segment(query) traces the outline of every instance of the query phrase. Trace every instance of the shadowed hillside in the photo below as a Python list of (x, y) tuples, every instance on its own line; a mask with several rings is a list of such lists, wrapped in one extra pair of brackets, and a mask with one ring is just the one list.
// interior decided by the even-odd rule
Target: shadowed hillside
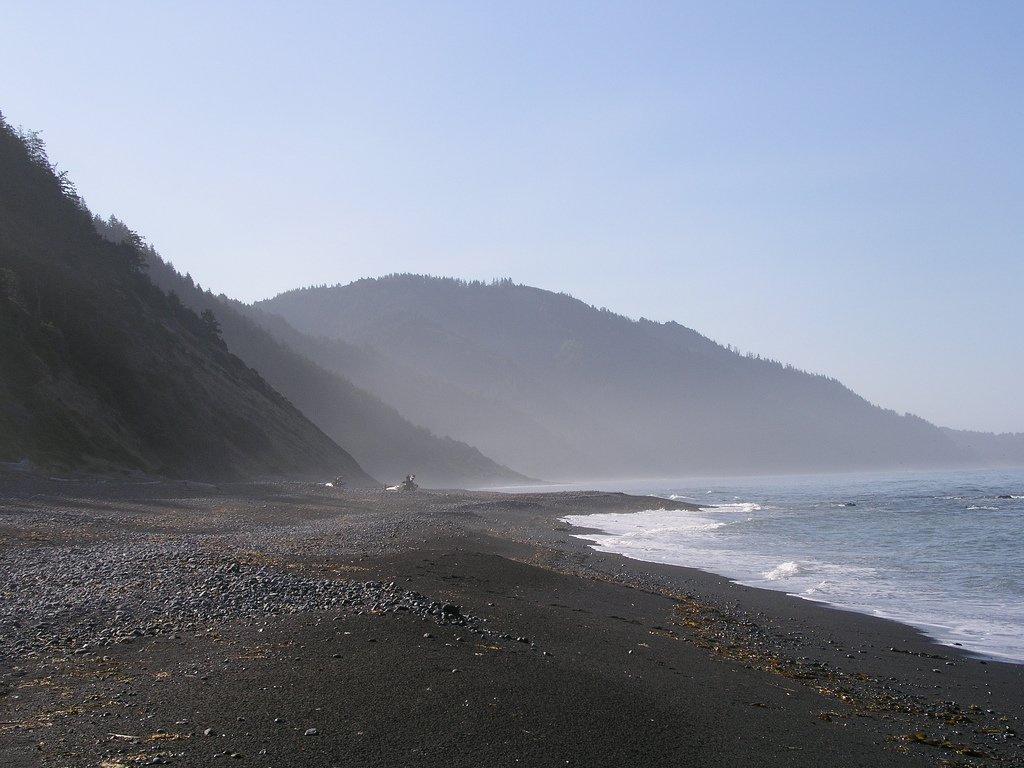
[[(227, 347), (253, 368), (334, 440), (346, 446), (366, 469), (380, 479), (396, 481), (409, 472), (416, 473), (418, 481), (428, 486), (463, 486), (522, 482), (527, 478), (491, 460), (469, 445), (436, 435), (409, 422), (391, 406), (350, 382), (344, 375), (347, 366), (321, 366), (302, 356), (306, 349), (290, 348), (286, 340), (277, 340), (251, 317), (263, 314), (222, 295), (218, 297), (196, 285), (190, 276), (181, 275), (151, 248), (145, 248), (149, 277), (161, 288), (179, 298), (189, 309), (216, 317)], [(103, 236), (117, 243), (131, 236), (131, 230), (114, 218), (109, 221), (95, 220), (96, 227)], [(358, 350), (351, 349), (353, 359), (358, 357)]]
[[(338, 340), (415, 372), (416, 377), (392, 377), (390, 388), (381, 385), (381, 363), (360, 379), (416, 419), (464, 439), (500, 460), (547, 478), (730, 472), (774, 472), (946, 466), (986, 463), (980, 454), (923, 419), (878, 408), (834, 380), (757, 357), (740, 355), (679, 324), (631, 320), (566, 296), (505, 281), (489, 284), (398, 274), (336, 286), (294, 290), (257, 305), (314, 338), (305, 341), (305, 351), (326, 366), (340, 365)], [(463, 419), (463, 405), (468, 403), (472, 412)], [(403, 390), (402, 381), (417, 382)]]
[(145, 274), (144, 253), (137, 236), (115, 245), (97, 235), (89, 214), (63, 175), (55, 175), (35, 134), (20, 134), (0, 121), (0, 461), (28, 461), (46, 468), (97, 470), (134, 470), (170, 476), (206, 479), (309, 476), (332, 478), (340, 474), (356, 485), (374, 483), (351, 456), (325, 435), (243, 362), (229, 352), (212, 315), (199, 315), (158, 289)]

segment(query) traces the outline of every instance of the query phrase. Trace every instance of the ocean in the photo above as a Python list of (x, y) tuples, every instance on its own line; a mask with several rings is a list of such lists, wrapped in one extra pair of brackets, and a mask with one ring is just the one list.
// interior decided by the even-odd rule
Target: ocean
[(573, 525), (599, 529), (603, 533), (582, 535), (598, 548), (639, 560), (688, 566), (715, 572), (747, 585), (771, 589), (916, 626), (940, 642), (959, 646), (992, 658), (1024, 664), (1024, 470), (874, 473), (583, 484), (576, 486), (620, 491), (711, 506), (698, 512), (666, 511), (653, 497), (649, 512), (571, 516), (564, 519)]

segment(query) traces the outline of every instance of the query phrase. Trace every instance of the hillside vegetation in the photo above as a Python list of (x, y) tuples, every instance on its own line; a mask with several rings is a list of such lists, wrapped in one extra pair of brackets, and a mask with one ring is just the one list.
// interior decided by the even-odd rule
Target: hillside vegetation
[(28, 461), (42, 468), (116, 472), (137, 471), (175, 477), (222, 479), (266, 477), (344, 477), (356, 484), (374, 483), (357, 462), (228, 349), (213, 315), (199, 315), (155, 286), (146, 274), (142, 243), (134, 235), (115, 245), (97, 235), (90, 215), (65, 177), (54, 172), (37, 135), (17, 132), (0, 119), (0, 462)]
[[(356, 380), (380, 394), (414, 420), (477, 445), (490, 456), (535, 476), (580, 478), (747, 472), (779, 472), (957, 466), (988, 463), (979, 452), (923, 419), (878, 408), (837, 381), (723, 347), (683, 325), (631, 319), (590, 306), (571, 297), (504, 281), (489, 284), (411, 275), (394, 275), (350, 284), (293, 290), (256, 305), (306, 334), (305, 351), (324, 366), (348, 367), (352, 357), (345, 348), (364, 350)], [(411, 376), (394, 376), (398, 369), (413, 371)]]

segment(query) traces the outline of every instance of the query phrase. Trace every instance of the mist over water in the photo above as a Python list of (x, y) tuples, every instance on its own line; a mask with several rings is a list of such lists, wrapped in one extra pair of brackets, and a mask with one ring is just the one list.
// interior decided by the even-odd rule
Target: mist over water
[(784, 591), (797, 596), (912, 624), (943, 643), (955, 644), (992, 657), (1024, 663), (1024, 470), (832, 475), (606, 483), (601, 486), (711, 506), (696, 512), (663, 510), (653, 500), (650, 512), (565, 517), (570, 524), (601, 531), (577, 535), (595, 542), (595, 547), (640, 560), (701, 568), (753, 586)]

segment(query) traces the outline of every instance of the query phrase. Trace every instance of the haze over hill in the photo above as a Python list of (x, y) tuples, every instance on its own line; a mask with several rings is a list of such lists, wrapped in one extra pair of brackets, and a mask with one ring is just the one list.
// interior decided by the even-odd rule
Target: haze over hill
[(632, 320), (563, 295), (504, 281), (489, 284), (411, 275), (394, 275), (342, 285), (294, 290), (255, 305), (311, 337), (303, 341), (281, 326), (274, 331), (328, 368), (342, 369), (358, 383), (375, 391), (416, 422), (471, 443), (499, 461), (527, 473), (552, 479), (752, 472), (794, 472), (860, 469), (937, 467), (1019, 462), (1024, 456), (1018, 435), (997, 444), (987, 435), (970, 442), (912, 415), (902, 415), (877, 407), (834, 380), (726, 348), (679, 324)]
[(0, 374), (0, 460), (89, 469), (130, 469), (181, 477), (345, 476), (353, 483), (373, 483), (363, 468), (387, 480), (415, 471), (428, 486), (516, 484), (529, 478), (578, 479), (697, 474), (1024, 464), (1024, 436), (954, 431), (874, 406), (833, 379), (732, 350), (674, 322), (635, 321), (562, 295), (501, 280), (489, 284), (405, 274), (291, 291), (251, 306), (203, 290), (188, 276), (182, 276), (121, 222), (93, 219), (65, 177), (54, 172), (36, 135), (19, 135), (4, 123), (0, 291), (3, 365)]
[[(158, 287), (178, 298), (197, 313), (211, 312), (219, 323), (223, 339), (230, 350), (258, 372), (336, 442), (347, 447), (367, 471), (380, 478), (396, 481), (411, 471), (422, 484), (435, 487), (466, 486), (522, 482), (529, 479), (489, 459), (473, 447), (435, 434), (410, 422), (376, 396), (354, 385), (343, 374), (318, 365), (302, 355), (303, 350), (277, 340), (249, 316), (263, 314), (228, 297), (203, 290), (190, 276), (182, 276), (151, 247), (145, 249), (148, 275)], [(131, 235), (131, 230), (112, 216), (109, 221), (94, 220), (97, 230), (108, 239), (116, 243)]]
[(55, 174), (36, 134), (19, 135), (0, 119), (0, 461), (28, 461), (46, 468), (98, 470), (136, 470), (168, 476), (207, 479), (274, 477), (344, 477), (353, 484), (374, 483), (356, 461), (227, 349), (212, 315), (200, 316), (160, 290), (146, 276), (138, 238), (114, 245), (96, 233), (91, 217), (64, 176)]

